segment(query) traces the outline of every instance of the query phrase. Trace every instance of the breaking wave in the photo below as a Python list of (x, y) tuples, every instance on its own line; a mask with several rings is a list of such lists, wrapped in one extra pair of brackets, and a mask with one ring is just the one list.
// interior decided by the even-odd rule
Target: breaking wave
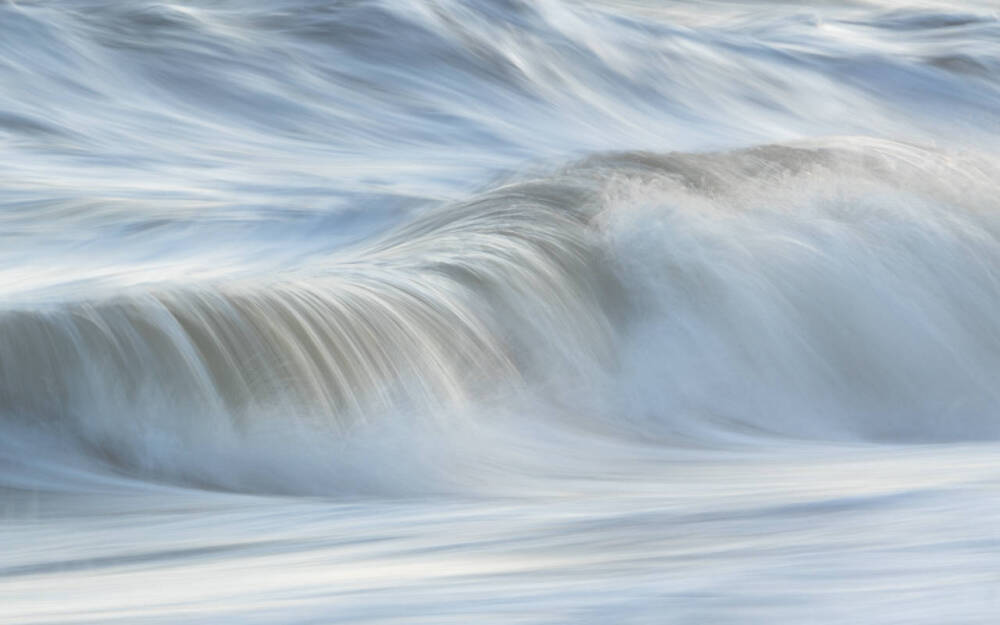
[(488, 431), (525, 422), (577, 436), (635, 439), (662, 446), (750, 444), (791, 439), (893, 443), (991, 439), (1000, 435), (1000, 397), (993, 382), (1000, 371), (1000, 216), (995, 205), (998, 171), (984, 158), (874, 139), (844, 138), (703, 154), (627, 152), (595, 155), (562, 168), (519, 177), (464, 201), (427, 208), (403, 223), (284, 274), (130, 288), (124, 293), (11, 308), (0, 315), (0, 408), (7, 433), (44, 432), (119, 470), (228, 488), (327, 492), (330, 488), (367, 488), (358, 474), (379, 470), (387, 454), (416, 453), (419, 470), (431, 470), (450, 454), (470, 466), (525, 462), (526, 449), (497, 450)]

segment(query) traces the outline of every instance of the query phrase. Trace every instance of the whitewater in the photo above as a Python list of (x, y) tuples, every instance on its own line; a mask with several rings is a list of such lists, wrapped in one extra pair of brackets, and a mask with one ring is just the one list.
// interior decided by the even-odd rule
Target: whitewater
[(0, 1), (0, 623), (727, 624), (994, 624), (1000, 608), (1000, 6), (986, 1), (876, 0), (833, 2), (566, 0), (135, 0)]

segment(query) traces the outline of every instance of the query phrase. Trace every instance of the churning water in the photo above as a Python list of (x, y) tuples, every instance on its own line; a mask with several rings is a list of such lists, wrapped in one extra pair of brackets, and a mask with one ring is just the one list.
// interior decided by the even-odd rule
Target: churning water
[(995, 3), (878, 0), (836, 3), (510, 0), (5, 1), (0, 11), (0, 623), (678, 623), (997, 623), (1000, 607), (1000, 17)]

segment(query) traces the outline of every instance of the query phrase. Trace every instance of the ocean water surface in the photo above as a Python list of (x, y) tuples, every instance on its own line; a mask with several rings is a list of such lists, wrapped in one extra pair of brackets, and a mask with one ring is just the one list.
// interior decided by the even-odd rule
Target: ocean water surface
[(0, 1), (0, 623), (719, 624), (994, 624), (1000, 610), (1000, 11), (995, 2), (914, 0), (828, 2), (573, 0), (136, 0)]

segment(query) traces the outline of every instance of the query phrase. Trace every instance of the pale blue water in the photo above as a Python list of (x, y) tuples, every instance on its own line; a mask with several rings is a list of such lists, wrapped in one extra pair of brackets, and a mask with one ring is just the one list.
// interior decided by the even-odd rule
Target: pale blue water
[(992, 3), (570, 2), (206, 0), (171, 4), (75, 1), (0, 4), (0, 623), (994, 623), (1000, 608), (1000, 170), (1000, 14)]

